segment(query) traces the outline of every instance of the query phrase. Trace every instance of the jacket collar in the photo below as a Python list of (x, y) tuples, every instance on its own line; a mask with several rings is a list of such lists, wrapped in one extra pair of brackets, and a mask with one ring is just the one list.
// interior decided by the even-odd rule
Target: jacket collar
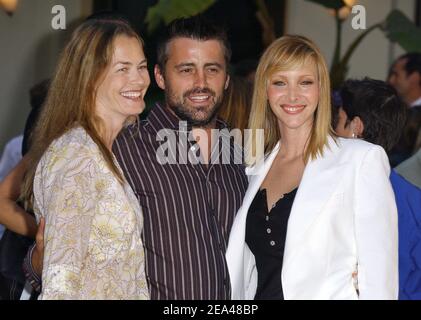
[[(343, 164), (338, 162), (337, 155), (340, 150), (338, 144), (340, 142), (329, 136), (328, 141), (323, 151), (323, 155), (309, 161), (305, 168), (302, 179), (295, 197), (288, 223), (287, 240), (286, 240), (284, 256), (284, 266), (288, 263), (294, 252), (294, 248), (303, 240), (308, 230), (334, 192), (340, 180), (340, 172)], [(246, 197), (251, 202), (266, 176), (275, 158), (281, 147), (281, 142), (278, 142), (272, 152), (266, 156), (265, 160), (257, 166), (247, 168), (246, 172), (250, 177), (250, 185)]]
[(341, 173), (343, 169), (344, 163), (338, 162), (338, 154), (340, 150), (338, 143), (341, 141), (336, 141), (329, 136), (328, 142), (324, 150), (324, 154), (308, 162), (305, 168), (291, 211), (290, 217), (288, 223), (287, 235), (284, 254), (284, 268), (287, 268), (289, 263), (297, 252), (301, 241), (305, 240), (308, 230), (318, 217), (320, 213), (334, 194), (340, 181)]

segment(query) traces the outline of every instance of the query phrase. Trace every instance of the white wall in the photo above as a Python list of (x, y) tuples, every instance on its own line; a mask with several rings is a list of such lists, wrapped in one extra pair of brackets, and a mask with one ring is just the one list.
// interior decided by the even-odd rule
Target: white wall
[[(330, 66), (335, 46), (336, 30), (334, 18), (328, 14), (327, 9), (321, 6), (305, 0), (289, 0), (287, 4), (287, 14), (286, 33), (305, 35), (315, 41), (321, 48)], [(348, 77), (360, 78), (366, 76), (378, 79), (385, 79), (390, 65), (394, 58), (403, 53), (403, 50), (397, 45), (391, 45), (381, 30), (373, 30), (360, 44), (354, 53), (350, 61)], [(355, 4), (361, 4), (366, 8), (367, 20), (367, 28), (379, 22), (383, 21), (394, 5), (408, 16), (412, 21), (414, 16), (415, 6), (415, 0), (357, 0)], [(343, 24), (342, 54), (345, 52), (349, 45), (364, 30), (353, 30), (351, 26), (351, 16)]]
[(85, 17), (91, 13), (92, 0), (19, 0), (17, 10), (12, 17), (7, 16), (4, 11), (0, 10), (0, 153), (2, 152), (4, 145), (9, 139), (23, 131), (25, 121), (30, 109), (29, 102), (29, 89), (36, 83), (52, 75), (58, 55), (68, 34), (68, 30), (53, 30), (51, 26), (52, 15), (51, 10), (54, 5), (59, 4), (63, 5), (66, 9), (67, 24), (69, 29), (76, 18)]

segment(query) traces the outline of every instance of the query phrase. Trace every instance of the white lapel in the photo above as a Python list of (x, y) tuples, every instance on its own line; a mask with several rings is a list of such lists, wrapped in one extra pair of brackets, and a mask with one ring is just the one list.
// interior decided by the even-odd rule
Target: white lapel
[(301, 241), (304, 240), (308, 229), (313, 223), (335, 190), (340, 180), (342, 165), (338, 163), (338, 159), (337, 154), (339, 149), (334, 140), (329, 137), (328, 144), (330, 148), (325, 148), (323, 157), (312, 160), (307, 164), (292, 207), (288, 223), (287, 234), (284, 253), (283, 268), (283, 273), (291, 261), (298, 248)]
[(263, 163), (259, 166), (246, 169), (246, 174), (250, 177), (250, 181), (248, 189), (245, 196), (245, 200), (244, 207), (246, 207), (248, 213), (248, 209), (257, 192), (258, 191), (266, 176), (271, 167), (274, 160), (280, 148), (280, 142), (278, 142), (270, 154), (266, 158)]
[[(243, 203), (236, 217), (238, 224), (238, 230), (243, 232), (239, 232), (239, 236), (238, 240), (244, 242), (245, 236), (245, 225), (248, 212), (250, 206), (255, 196), (267, 174), (279, 150), (279, 141), (272, 152), (271, 152), (260, 166), (248, 168), (246, 170), (246, 174), (250, 176), (250, 180), (248, 188), (244, 197)], [(233, 228), (237, 228), (237, 226), (233, 226)]]
[(263, 163), (257, 166), (246, 169), (247, 175), (251, 176), (249, 185), (243, 203), (236, 216), (230, 233), (229, 242), (226, 254), (228, 269), (230, 273), (230, 277), (232, 288), (233, 299), (244, 299), (244, 294), (245, 290), (244, 285), (244, 269), (248, 264), (247, 258), (244, 254), (245, 250), (245, 234), (247, 214), (250, 206), (259, 188), (271, 166), (279, 149), (279, 142)]

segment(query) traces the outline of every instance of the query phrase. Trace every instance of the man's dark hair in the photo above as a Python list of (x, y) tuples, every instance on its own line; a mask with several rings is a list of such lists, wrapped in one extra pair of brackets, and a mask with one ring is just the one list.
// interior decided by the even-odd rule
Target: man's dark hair
[(398, 58), (397, 61), (404, 60), (406, 60), (406, 63), (404, 67), (405, 70), (407, 75), (408, 76), (415, 72), (419, 73), (419, 74), (421, 78), (421, 53), (415, 52), (411, 52), (403, 55)]
[(346, 80), (340, 91), (340, 95), (342, 100), (342, 107), (348, 117), (347, 126), (357, 115), (364, 124), (364, 130), (361, 138), (367, 141), (382, 146), (387, 152), (398, 142), (405, 124), (406, 118), (406, 105), (398, 96), (396, 90), (385, 82), (368, 78), (361, 80)]
[(198, 15), (186, 18), (180, 18), (173, 21), (168, 25), (163, 35), (158, 43), (157, 50), (157, 63), (161, 70), (163, 71), (168, 58), (167, 47), (170, 41), (176, 38), (188, 38), (201, 41), (214, 40), (220, 41), (224, 50), (224, 55), (227, 67), (231, 58), (231, 49), (225, 30), (206, 18), (202, 15)]

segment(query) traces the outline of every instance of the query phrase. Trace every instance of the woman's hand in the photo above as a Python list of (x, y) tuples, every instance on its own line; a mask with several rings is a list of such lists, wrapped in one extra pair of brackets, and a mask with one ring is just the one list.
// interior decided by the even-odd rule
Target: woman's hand
[(41, 277), (43, 268), (44, 248), (44, 237), (45, 219), (41, 217), (40, 221), (36, 235), (36, 245), (33, 252), (31, 264), (34, 272)]

